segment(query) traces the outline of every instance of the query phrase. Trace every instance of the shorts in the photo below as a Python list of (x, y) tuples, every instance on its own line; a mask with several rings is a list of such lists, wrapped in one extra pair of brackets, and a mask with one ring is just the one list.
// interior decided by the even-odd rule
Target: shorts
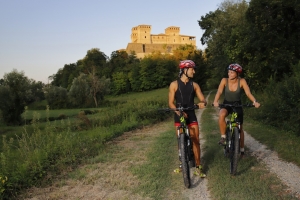
[[(242, 126), (243, 122), (243, 108), (241, 107), (237, 107), (236, 110), (238, 115), (237, 120), (238, 123), (239, 121)], [(238, 103), (238, 105), (241, 105), (241, 101), (229, 102), (231, 101), (224, 100), (223, 104), (230, 104), (232, 105)], [(234, 110), (230, 107), (228, 106), (224, 106), (226, 107), (223, 107), (223, 109), (226, 109), (228, 113), (228, 115), (232, 113), (233, 111)]]
[[(186, 115), (187, 113), (188, 119), (187, 117), (186, 122), (187, 126), (189, 126), (189, 127), (194, 125), (198, 125), (197, 117), (196, 116), (195, 111), (185, 111)], [(174, 120), (176, 128), (178, 126), (180, 126), (180, 121), (179, 117), (175, 112), (174, 116)]]

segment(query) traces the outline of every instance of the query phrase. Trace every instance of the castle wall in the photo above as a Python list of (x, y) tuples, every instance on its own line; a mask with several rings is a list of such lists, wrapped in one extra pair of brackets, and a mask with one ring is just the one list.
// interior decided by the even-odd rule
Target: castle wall
[(181, 45), (190, 44), (196, 46), (196, 38), (193, 36), (184, 35), (180, 35), (180, 27), (172, 26), (166, 28), (164, 34), (151, 34), (151, 25), (139, 25), (132, 28), (131, 41), (127, 46), (126, 51), (129, 55), (133, 50), (138, 57), (142, 57), (147, 54), (151, 53), (154, 51), (159, 51), (162, 53), (171, 53)]

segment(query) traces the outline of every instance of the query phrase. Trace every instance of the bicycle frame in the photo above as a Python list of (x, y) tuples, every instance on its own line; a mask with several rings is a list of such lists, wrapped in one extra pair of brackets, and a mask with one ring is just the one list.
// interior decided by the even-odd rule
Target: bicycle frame
[(219, 108), (223, 108), (227, 106), (230, 106), (233, 110), (230, 117), (230, 120), (226, 120), (226, 144), (224, 147), (224, 155), (230, 158), (230, 174), (235, 175), (236, 175), (237, 169), (238, 160), (238, 156), (240, 153), (240, 140), (241, 126), (240, 122), (237, 121), (238, 115), (237, 111), (236, 110), (237, 107), (252, 107), (254, 106), (249, 104), (243, 105), (219, 104)]

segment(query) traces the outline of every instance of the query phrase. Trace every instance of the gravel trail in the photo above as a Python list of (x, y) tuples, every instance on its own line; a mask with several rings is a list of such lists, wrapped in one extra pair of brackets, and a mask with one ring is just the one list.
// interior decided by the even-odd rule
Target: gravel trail
[(251, 155), (255, 156), (258, 160), (260, 160), (265, 163), (268, 168), (271, 172), (275, 173), (280, 180), (289, 187), (290, 192), (296, 194), (294, 195), (300, 199), (300, 168), (296, 165), (292, 163), (284, 161), (281, 160), (278, 156), (277, 152), (272, 151), (267, 149), (267, 147), (256, 140), (250, 135), (245, 132), (245, 146), (249, 148), (250, 150)]

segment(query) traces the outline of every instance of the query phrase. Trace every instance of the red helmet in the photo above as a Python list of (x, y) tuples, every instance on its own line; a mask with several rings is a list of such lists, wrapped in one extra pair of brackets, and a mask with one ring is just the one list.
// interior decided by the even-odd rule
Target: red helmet
[(232, 70), (238, 73), (242, 73), (242, 68), (239, 64), (235, 63), (231, 64), (230, 64), (227, 69), (230, 70)]
[(189, 68), (196, 68), (195, 63), (191, 60), (182, 60), (184, 61), (180, 61), (179, 66), (180, 69)]

